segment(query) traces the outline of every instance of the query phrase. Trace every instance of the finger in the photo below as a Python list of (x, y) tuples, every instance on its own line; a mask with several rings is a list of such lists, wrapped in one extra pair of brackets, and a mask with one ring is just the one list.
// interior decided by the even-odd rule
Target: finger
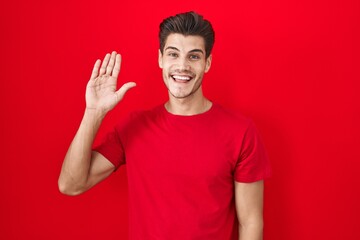
[(107, 67), (110, 58), (110, 54), (108, 54), (110, 53), (106, 54), (106, 56), (105, 56), (100, 69), (99, 75), (101, 75), (105, 74), (106, 70), (106, 65)]
[(136, 83), (134, 82), (129, 82), (125, 83), (117, 92), (116, 90), (117, 100), (119, 101), (123, 98), (126, 92), (130, 89), (136, 86)]
[(100, 64), (101, 64), (101, 60), (98, 59), (98, 61), (97, 59), (94, 65), (90, 79), (91, 80), (93, 80), (98, 76)]
[(121, 55), (119, 54), (117, 54), (116, 57), (115, 65), (113, 70), (112, 72), (112, 76), (116, 78), (118, 77), (120, 71), (121, 63)]
[(116, 53), (117, 52), (113, 51), (110, 58), (109, 62), (106, 68), (106, 75), (111, 75), (111, 73), (112, 73), (115, 62)]

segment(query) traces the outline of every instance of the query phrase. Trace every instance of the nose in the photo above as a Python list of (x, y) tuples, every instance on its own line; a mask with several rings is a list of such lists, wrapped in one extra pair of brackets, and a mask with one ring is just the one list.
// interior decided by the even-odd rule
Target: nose
[(178, 67), (180, 71), (189, 71), (190, 69), (190, 64), (187, 58), (185, 57), (180, 57), (178, 60)]

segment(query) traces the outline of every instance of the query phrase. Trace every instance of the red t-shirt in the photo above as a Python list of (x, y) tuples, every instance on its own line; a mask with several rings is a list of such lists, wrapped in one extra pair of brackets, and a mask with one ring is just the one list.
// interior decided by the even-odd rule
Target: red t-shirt
[(126, 163), (128, 179), (129, 203), (129, 240), (233, 240), (237, 239), (237, 222), (234, 198), (234, 181), (243, 182), (252, 182), (266, 178), (270, 173), (269, 162), (263, 145), (252, 121), (239, 114), (225, 109), (214, 103), (210, 110), (201, 114), (190, 116), (173, 115), (166, 110), (164, 106), (158, 106), (152, 110), (134, 113), (115, 127), (94, 150), (99, 152), (117, 167)]

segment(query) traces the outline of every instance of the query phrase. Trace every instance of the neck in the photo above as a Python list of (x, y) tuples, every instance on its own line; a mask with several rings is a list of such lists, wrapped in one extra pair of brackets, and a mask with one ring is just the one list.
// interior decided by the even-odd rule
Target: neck
[(182, 115), (187, 116), (199, 114), (203, 113), (207, 111), (211, 108), (212, 104), (211, 101), (204, 97), (200, 88), (198, 91), (191, 95), (185, 98), (176, 98), (170, 94), (169, 95), (169, 101), (165, 103), (165, 107), (167, 111), (175, 115)]

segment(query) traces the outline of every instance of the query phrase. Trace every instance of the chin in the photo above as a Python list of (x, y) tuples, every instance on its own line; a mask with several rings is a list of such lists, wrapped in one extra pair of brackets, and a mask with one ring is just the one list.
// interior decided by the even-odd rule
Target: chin
[(168, 90), (170, 96), (176, 99), (184, 99), (190, 97), (191, 97), (197, 93), (201, 86), (201, 84), (197, 84), (193, 82), (191, 82), (185, 83), (185, 86), (181, 86), (177, 84), (179, 83), (174, 83), (172, 78), (168, 79), (170, 78), (167, 79), (171, 81), (165, 82), (165, 84)]
[(170, 95), (175, 98), (178, 99), (184, 99), (190, 97), (194, 97), (195, 94), (196, 96), (196, 92), (197, 92), (199, 88), (195, 89), (197, 90), (192, 89), (187, 91), (173, 91), (170, 89), (168, 89)]
[(176, 93), (169, 91), (170, 95), (175, 98), (178, 99), (184, 99), (192, 95), (192, 93)]

